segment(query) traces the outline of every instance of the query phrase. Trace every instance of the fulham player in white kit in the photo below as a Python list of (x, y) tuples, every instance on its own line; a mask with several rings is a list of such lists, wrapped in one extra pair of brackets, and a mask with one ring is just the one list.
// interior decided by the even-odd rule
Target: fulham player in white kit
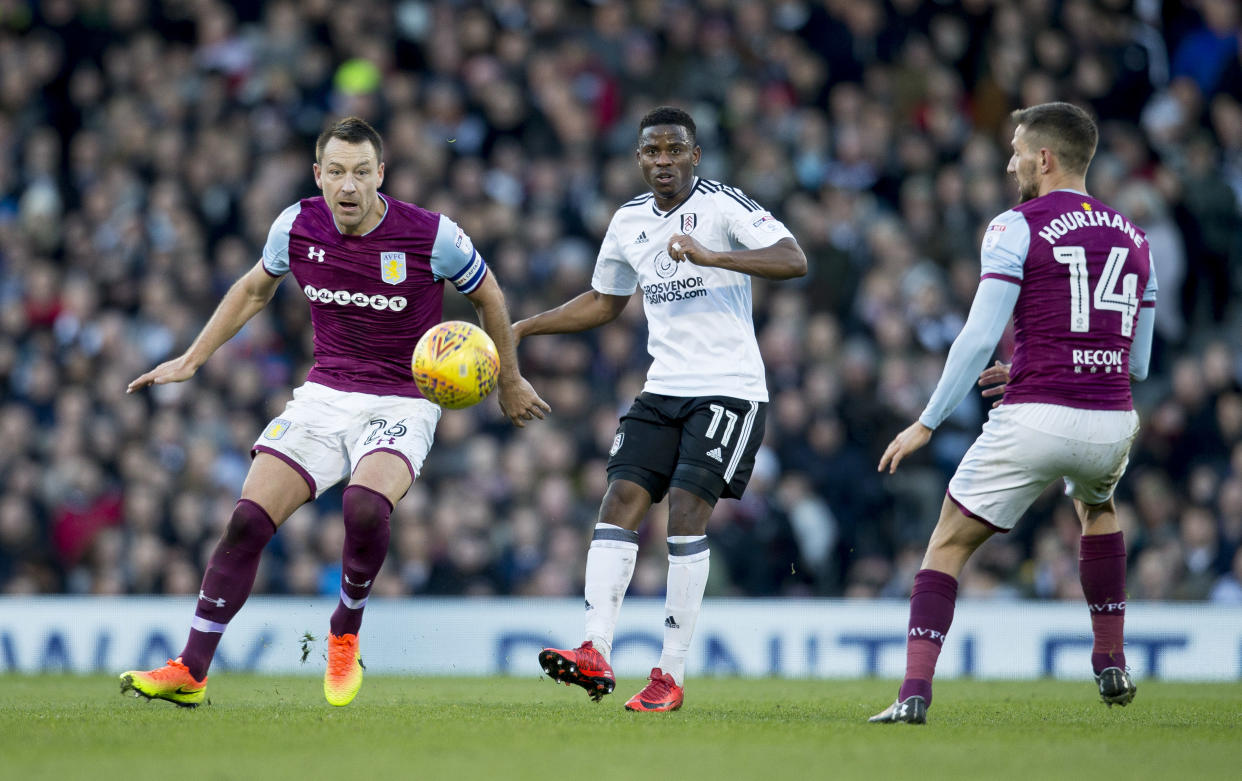
[[(942, 377), (920, 418), (889, 443), (878, 469), (895, 471), (903, 459), (922, 447), (974, 384), (1003, 383), (983, 395), (1004, 395), (951, 479), (938, 522), (913, 586), (907, 637), (907, 669), (896, 702), (870, 721), (880, 723), (924, 723), (932, 697), (932, 679), (940, 650), (952, 620), (959, 573), (972, 553), (992, 534), (1009, 532), (1047, 485), (1063, 479), (1081, 522), (1080, 579), (1089, 608), (1094, 639), (1091, 658), (1100, 697), (1106, 704), (1127, 705), (1137, 692), (1125, 664), (1124, 635), (1126, 552), (1112, 498), (1139, 426), (1130, 391), (1131, 381), (1145, 379), (1150, 356), (1157, 286), (1145, 234), (1116, 210), (1086, 194), (1085, 177), (1099, 137), (1093, 120), (1080, 107), (1050, 102), (1014, 112), (1013, 152), (1007, 171), (1016, 178), (1021, 204), (993, 219), (983, 237), (981, 279), (967, 321), (950, 350)], [(1013, 364), (983, 370), (1012, 314), (1015, 327)]]
[(413, 380), (409, 362), (414, 345), (427, 329), (441, 321), (445, 280), (470, 300), (500, 353), (499, 403), (515, 425), (542, 415), (549, 409), (519, 373), (504, 295), (467, 235), (446, 216), (379, 194), (384, 174), (382, 139), (367, 122), (351, 116), (338, 122), (318, 137), (313, 171), (322, 196), (304, 199), (284, 210), (271, 227), (261, 260), (232, 286), (187, 352), (133, 380), (128, 390), (189, 379), (206, 360), (269, 302), (283, 278), (292, 273), (311, 310), (315, 364), (280, 416), (272, 420), (252, 448), (254, 458), (240, 498), (208, 563), (186, 645), (179, 657), (154, 670), (123, 673), (121, 690), (192, 707), (204, 701), (208, 667), (225, 629), (250, 594), (263, 549), (294, 509), (343, 480), (344, 539), (340, 599), (329, 625), (325, 697), (331, 705), (347, 705), (363, 683), (358, 637), (367, 598), (388, 550), (390, 512), (415, 480), (432, 443), (441, 408), (421, 396)]
[(516, 337), (583, 331), (615, 320), (636, 291), (640, 291), (649, 328), (648, 350), (653, 359), (644, 388), (620, 423), (608, 460), (608, 484), (588, 554), (585, 577), (586, 617), (585, 643), (573, 650), (546, 649), (539, 654), (542, 668), (555, 680), (584, 687), (596, 702), (615, 688), (610, 658), (618, 614), (636, 563), (640, 524), (652, 504), (669, 495), (668, 570), (662, 654), (645, 687), (625, 704), (630, 711), (676, 711), (683, 703), (685, 663), (708, 576), (707, 522), (718, 498), (742, 496), (762, 439), (768, 396), (763, 365), (752, 323), (751, 276), (780, 280), (805, 275), (806, 257), (789, 231), (768, 212), (737, 189), (694, 175), (701, 155), (693, 119), (681, 109), (660, 106), (641, 118), (636, 159), (650, 191), (622, 205), (614, 215), (598, 255), (591, 290), (558, 307), (514, 324)]

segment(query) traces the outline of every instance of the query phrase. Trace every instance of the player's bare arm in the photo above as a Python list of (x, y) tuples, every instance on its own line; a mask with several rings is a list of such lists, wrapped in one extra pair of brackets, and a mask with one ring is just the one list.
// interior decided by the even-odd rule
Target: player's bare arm
[(184, 381), (192, 377), (214, 352), (236, 334), (247, 321), (264, 308), (273, 296), (283, 277), (273, 277), (265, 271), (261, 260), (232, 285), (220, 302), (211, 317), (187, 350), (179, 356), (163, 363), (132, 381), (125, 392), (130, 393), (148, 386)]
[(781, 280), (804, 276), (807, 271), (807, 261), (804, 253), (795, 240), (786, 237), (763, 249), (716, 251), (707, 249), (692, 236), (677, 233), (670, 238), (667, 251), (674, 261), (688, 261), (696, 265), (717, 267), (768, 279)]
[(551, 408), (535, 391), (528, 381), (520, 375), (516, 352), (516, 343), (503, 293), (493, 276), (489, 274), (478, 287), (467, 296), (476, 309), (483, 327), (495, 343), (500, 361), (500, 376), (498, 384), (499, 402), (502, 411), (516, 427), (524, 427), (524, 421), (544, 418)]
[(606, 294), (590, 290), (555, 308), (519, 321), (513, 325), (514, 338), (519, 341), (526, 336), (541, 334), (574, 333), (588, 330), (615, 320), (624, 309), (631, 297)]

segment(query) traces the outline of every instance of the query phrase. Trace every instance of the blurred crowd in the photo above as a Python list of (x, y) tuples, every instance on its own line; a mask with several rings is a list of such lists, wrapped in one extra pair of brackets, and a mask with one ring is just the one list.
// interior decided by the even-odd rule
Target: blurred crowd
[[(702, 175), (735, 185), (783, 219), (808, 254), (809, 276), (788, 283), (755, 282), (755, 320), (772, 391), (768, 430), (746, 497), (719, 503), (711, 523), (711, 595), (906, 596), (952, 471), (989, 411), (977, 394), (967, 399), (920, 454), (891, 477), (875, 473), (884, 444), (922, 411), (975, 291), (981, 229), (1017, 197), (1006, 175), (1011, 109), (1058, 99), (1083, 104), (1098, 116), (1102, 137), (1088, 187), (1148, 231), (1160, 285), (1152, 377), (1134, 390), (1144, 425), (1117, 499), (1130, 548), (1130, 598), (1242, 601), (1242, 308), (1242, 57), (1238, 0), (636, 0), (402, 0), (223, 2), (216, 0), (0, 0), (0, 590), (6, 593), (191, 594), (242, 485), (252, 442), (304, 378), (312, 356), (307, 303), (291, 284), (187, 383), (126, 395), (130, 379), (186, 348), (231, 282), (256, 262), (270, 223), (286, 205), (313, 194), (313, 139), (328, 121), (349, 113), (366, 117), (385, 135), (386, 193), (450, 215), (470, 234), (505, 289), (515, 320), (587, 290), (597, 248), (614, 208), (644, 190), (633, 156), (639, 116), (660, 103), (686, 107), (698, 120)], [(391, 554), (375, 585), (379, 595), (577, 595), (617, 418), (641, 388), (648, 362), (641, 301), (632, 301), (618, 322), (588, 334), (531, 338), (519, 348), (523, 371), (554, 409), (548, 421), (512, 429), (492, 401), (444, 416), (422, 476), (394, 512)], [(968, 597), (1078, 599), (1078, 521), (1054, 485), (1013, 532), (985, 544), (961, 579)], [(335, 595), (343, 534), (339, 488), (297, 511), (269, 545), (255, 593)], [(631, 594), (660, 594), (665, 583), (664, 505), (647, 521)], [(467, 301), (448, 291), (445, 317), (474, 317)]]

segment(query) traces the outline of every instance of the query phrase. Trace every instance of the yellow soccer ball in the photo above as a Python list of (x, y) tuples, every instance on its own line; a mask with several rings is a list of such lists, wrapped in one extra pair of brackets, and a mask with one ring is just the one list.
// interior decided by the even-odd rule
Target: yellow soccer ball
[(445, 408), (460, 409), (476, 404), (488, 395), (497, 385), (499, 370), (499, 356), (493, 341), (481, 327), (465, 321), (445, 321), (430, 328), (418, 341), (412, 356), (412, 370), (414, 381), (425, 398)]

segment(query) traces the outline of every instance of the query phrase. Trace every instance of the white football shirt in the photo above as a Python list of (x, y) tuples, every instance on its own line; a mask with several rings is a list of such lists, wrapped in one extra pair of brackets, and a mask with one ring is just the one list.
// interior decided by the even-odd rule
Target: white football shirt
[(707, 248), (718, 251), (766, 248), (793, 235), (770, 213), (739, 190), (712, 180), (696, 178), (690, 197), (668, 213), (657, 210), (652, 193), (636, 197), (616, 210), (598, 255), (591, 286), (603, 294), (629, 296), (641, 287), (649, 334), (648, 351), (653, 358), (644, 391), (678, 397), (721, 395), (755, 401), (768, 401), (765, 372), (753, 327), (751, 277), (740, 272), (673, 261), (665, 250), (671, 237), (677, 234), (691, 235)]

